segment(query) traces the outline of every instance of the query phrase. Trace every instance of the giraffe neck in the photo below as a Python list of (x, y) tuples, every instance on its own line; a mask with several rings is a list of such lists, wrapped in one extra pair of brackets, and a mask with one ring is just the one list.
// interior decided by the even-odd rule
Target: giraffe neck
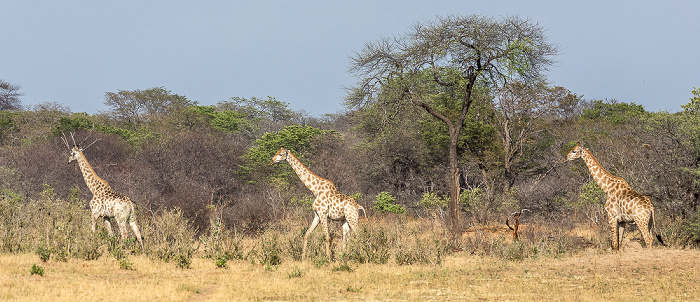
[(289, 151), (288, 151), (286, 159), (294, 170), (302, 182), (316, 195), (321, 192), (323, 188), (333, 187), (335, 186), (328, 180), (321, 177), (317, 175), (311, 171), (305, 166)]
[(614, 183), (619, 183), (621, 182), (626, 184), (623, 179), (615, 176), (611, 174), (606, 170), (602, 166), (592, 154), (588, 149), (583, 149), (584, 151), (582, 157), (586, 164), (593, 178), (602, 190), (607, 194), (614, 190), (616, 187), (611, 185)]
[(80, 156), (77, 160), (86, 184), (92, 193), (95, 195), (102, 190), (105, 190), (106, 188), (110, 188), (106, 181), (98, 177), (90, 165), (82, 152), (80, 152)]

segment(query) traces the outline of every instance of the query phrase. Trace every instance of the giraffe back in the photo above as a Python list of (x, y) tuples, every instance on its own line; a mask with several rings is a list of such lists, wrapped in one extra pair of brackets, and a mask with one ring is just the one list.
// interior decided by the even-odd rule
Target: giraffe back
[(116, 192), (110, 188), (109, 189), (102, 191), (98, 194), (95, 194), (90, 202), (91, 210), (101, 216), (112, 217), (123, 217), (125, 218), (133, 214), (133, 203), (129, 197)]
[(630, 222), (635, 221), (636, 218), (647, 217), (653, 212), (654, 208), (648, 196), (637, 192), (628, 187), (619, 190), (619, 192), (613, 194), (615, 198), (609, 198), (608, 203), (606, 203), (606, 210), (612, 215), (616, 217), (618, 221)]

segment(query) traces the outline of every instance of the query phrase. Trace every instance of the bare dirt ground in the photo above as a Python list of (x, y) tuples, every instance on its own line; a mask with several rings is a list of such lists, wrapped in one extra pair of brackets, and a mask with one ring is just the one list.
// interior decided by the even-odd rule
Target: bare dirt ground
[[(623, 252), (617, 253), (588, 249), (572, 257), (531, 259), (516, 262), (471, 255), (466, 252), (452, 254), (439, 266), (422, 265), (404, 266), (395, 265), (351, 264), (352, 271), (337, 270), (338, 263), (317, 267), (310, 263), (287, 261), (276, 267), (268, 268), (245, 261), (230, 261), (228, 269), (216, 268), (212, 260), (195, 258), (190, 269), (177, 269), (173, 263), (164, 263), (141, 256), (132, 256), (134, 270), (122, 270), (113, 257), (105, 256), (93, 261), (71, 259), (67, 262), (50, 261), (43, 264), (35, 254), (0, 254), (0, 301), (83, 301), (87, 300), (132, 301), (324, 301), (332, 300), (351, 301), (544, 301), (700, 301), (700, 251), (662, 248), (643, 249), (635, 242), (627, 242)], [(28, 270), (34, 262), (46, 268), (44, 276), (30, 275)]]

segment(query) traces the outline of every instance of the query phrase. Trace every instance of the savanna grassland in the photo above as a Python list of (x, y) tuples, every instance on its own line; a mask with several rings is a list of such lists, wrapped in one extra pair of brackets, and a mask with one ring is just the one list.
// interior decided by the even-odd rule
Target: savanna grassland
[[(347, 300), (553, 300), (557, 301), (626, 300), (700, 300), (700, 89), (688, 87), (690, 101), (675, 112), (650, 112), (632, 100), (590, 99), (547, 81), (545, 72), (554, 61), (557, 45), (547, 41), (539, 23), (515, 18), (494, 19), (473, 15), (448, 17), (412, 28), (408, 35), (368, 43), (350, 61), (359, 83), (347, 90), (346, 111), (315, 117), (276, 98), (234, 97), (208, 106), (162, 87), (105, 93), (106, 110), (93, 114), (75, 112), (58, 102), (22, 107), (18, 85), (0, 85), (0, 96), (13, 105), (0, 112), (0, 300), (29, 301)], [(654, 206), (653, 232), (666, 242), (649, 250), (641, 248), (639, 228), (646, 222), (629, 223), (622, 252), (612, 252), (604, 205), (607, 199), (582, 160), (563, 162), (568, 152), (580, 142), (609, 173), (625, 180), (633, 190), (649, 197)], [(286, 161), (271, 165), (271, 158), (283, 146), (310, 170), (365, 207), (367, 216), (344, 248), (338, 226), (333, 226), (331, 260), (325, 253), (325, 237), (319, 227), (311, 236), (306, 261), (302, 261), (304, 235), (314, 217), (314, 196)], [(71, 144), (81, 147), (94, 172), (117, 192), (130, 197), (145, 247), (138, 246), (132, 233), (128, 239), (110, 236), (101, 222), (96, 232), (91, 231), (90, 200), (94, 197), (75, 163), (67, 165)], [(520, 211), (520, 239), (515, 242), (503, 222)]]
[(227, 268), (219, 268), (209, 259), (195, 258), (188, 270), (142, 256), (132, 256), (133, 270), (120, 269), (118, 261), (110, 256), (91, 261), (70, 258), (67, 262), (53, 261), (43, 263), (45, 270), (44, 276), (30, 275), (28, 269), (40, 260), (33, 254), (0, 254), (0, 300), (25, 301), (228, 301), (373, 300), (413, 301), (448, 300), (487, 300), (620, 301), (624, 300), (645, 301), (694, 301), (700, 296), (700, 251), (659, 248), (647, 250), (634, 243), (628, 243), (624, 252), (614, 253), (592, 249), (583, 250), (573, 255), (513, 261), (461, 252), (450, 254), (440, 265), (350, 264), (348, 269), (335, 262), (319, 267), (310, 262), (286, 261), (272, 267), (252, 264), (248, 261), (230, 261)]

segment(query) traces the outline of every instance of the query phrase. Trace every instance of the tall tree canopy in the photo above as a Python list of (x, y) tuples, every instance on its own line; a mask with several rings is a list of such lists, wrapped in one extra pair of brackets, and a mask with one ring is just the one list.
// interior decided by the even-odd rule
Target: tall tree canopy
[(186, 97), (175, 94), (163, 87), (156, 87), (145, 90), (137, 90), (131, 91), (121, 90), (116, 93), (108, 92), (105, 95), (105, 100), (104, 104), (112, 109), (107, 113), (119, 121), (137, 124), (149, 122), (155, 117), (159, 115), (172, 114), (196, 103), (187, 99)]
[(351, 71), (360, 78), (359, 84), (349, 90), (348, 103), (349, 107), (360, 107), (371, 104), (395, 108), (417, 106), (445, 124), (449, 135), (449, 176), (450, 198), (449, 209), (452, 232), (456, 234), (461, 231), (459, 212), (460, 175), (457, 146), (458, 140), (474, 98), (472, 93), (476, 85), (500, 87), (511, 81), (529, 83), (543, 80), (543, 74), (553, 62), (552, 58), (557, 52), (556, 46), (548, 42), (544, 35), (544, 29), (534, 22), (516, 17), (508, 17), (498, 20), (478, 15), (464, 16), (454, 15), (436, 19), (432, 22), (418, 23), (405, 34), (384, 38), (366, 44), (364, 49), (352, 57)]

